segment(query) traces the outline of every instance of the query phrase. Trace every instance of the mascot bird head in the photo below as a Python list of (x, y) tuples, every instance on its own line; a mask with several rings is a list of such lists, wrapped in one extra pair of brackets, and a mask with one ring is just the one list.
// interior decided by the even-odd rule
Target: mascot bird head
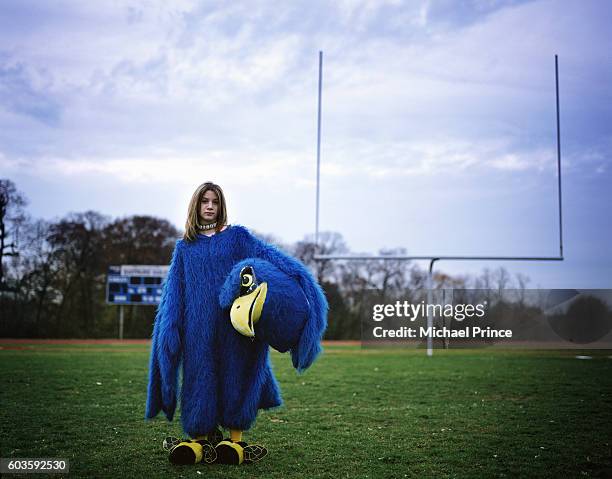
[(236, 264), (225, 280), (219, 298), (221, 307), (225, 309), (230, 307), (230, 320), (236, 331), (245, 336), (264, 341), (280, 352), (291, 351), (294, 365), (311, 363), (312, 359), (299, 356), (313, 350), (309, 342), (317, 341), (317, 351), (319, 338), (303, 333), (311, 315), (308, 301), (298, 281), (267, 261), (255, 258), (249, 258)]
[(248, 265), (241, 268), (239, 275), (240, 287), (238, 296), (234, 301), (231, 308), (230, 313), (231, 322), (234, 328), (241, 334), (248, 337), (255, 337), (255, 332), (254, 327), (261, 315), (267, 295), (267, 282), (259, 284), (252, 266)]

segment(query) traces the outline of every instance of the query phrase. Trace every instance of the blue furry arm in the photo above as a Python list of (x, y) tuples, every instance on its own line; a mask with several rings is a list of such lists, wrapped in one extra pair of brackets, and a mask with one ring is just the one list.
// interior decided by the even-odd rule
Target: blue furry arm
[(306, 267), (298, 260), (282, 252), (274, 246), (269, 244), (250, 234), (253, 244), (252, 256), (266, 260), (274, 265), (286, 274), (296, 279), (305, 294), (309, 307), (309, 317), (302, 331), (298, 345), (291, 350), (293, 366), (300, 372), (308, 368), (321, 352), (320, 342), (327, 326), (328, 303), (320, 286)]
[(163, 285), (162, 296), (156, 315), (152, 336), (152, 342), (149, 369), (149, 379), (145, 418), (150, 419), (156, 416), (160, 411), (164, 412), (168, 420), (172, 421), (176, 407), (178, 372), (181, 354), (181, 346), (182, 326), (184, 310), (184, 291), (183, 268), (179, 240), (175, 248), (166, 280)]

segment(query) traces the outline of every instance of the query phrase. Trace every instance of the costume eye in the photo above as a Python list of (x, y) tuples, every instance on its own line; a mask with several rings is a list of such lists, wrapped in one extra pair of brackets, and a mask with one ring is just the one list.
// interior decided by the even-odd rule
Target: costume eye
[(248, 287), (252, 285), (254, 281), (253, 275), (251, 274), (246, 274), (246, 273), (242, 275), (241, 285), (244, 287)]

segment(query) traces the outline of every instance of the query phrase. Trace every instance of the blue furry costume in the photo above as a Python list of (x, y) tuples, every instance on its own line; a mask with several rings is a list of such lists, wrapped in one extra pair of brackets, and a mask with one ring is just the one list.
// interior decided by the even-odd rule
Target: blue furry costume
[[(294, 367), (300, 371), (309, 367), (320, 352), (320, 340), (325, 330), (328, 305), (321, 289), (310, 273), (300, 262), (257, 238), (242, 226), (234, 225), (212, 236), (199, 235), (194, 242), (177, 241), (156, 317), (152, 338), (148, 391), (145, 418), (153, 418), (162, 410), (170, 421), (176, 409), (179, 365), (183, 368), (183, 382), (181, 390), (181, 419), (184, 431), (192, 437), (207, 434), (218, 426), (246, 431), (253, 423), (259, 410), (282, 405), (279, 388), (271, 370), (268, 355), (269, 344), (282, 352), (290, 350)], [(271, 296), (266, 301), (254, 340), (241, 335), (231, 326), (228, 310), (239, 286), (233, 279), (242, 264), (255, 263), (255, 270), (270, 282)]]

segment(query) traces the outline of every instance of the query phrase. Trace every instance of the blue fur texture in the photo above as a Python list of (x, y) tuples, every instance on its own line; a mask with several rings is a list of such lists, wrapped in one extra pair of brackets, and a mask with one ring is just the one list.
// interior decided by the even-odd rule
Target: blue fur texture
[[(321, 289), (307, 269), (298, 261), (252, 235), (245, 227), (234, 225), (210, 237), (201, 235), (193, 242), (177, 241), (153, 328), (148, 390), (145, 418), (153, 418), (161, 411), (172, 421), (177, 404), (178, 370), (182, 363), (181, 420), (184, 431), (192, 437), (210, 432), (218, 425), (227, 428), (247, 430), (253, 423), (259, 410), (281, 405), (280, 392), (270, 366), (267, 337), (279, 348), (290, 349), (294, 367), (301, 371), (310, 366), (320, 352), (320, 341), (325, 330), (328, 305)], [(232, 287), (228, 278), (242, 260), (265, 260), (255, 264), (258, 279), (271, 278), (269, 283), (291, 288), (284, 294), (274, 292), (264, 306), (265, 316), (254, 341), (241, 335), (231, 325), (228, 309), (237, 294), (239, 282)], [(295, 329), (290, 328), (272, 313), (277, 310), (280, 315), (291, 309), (291, 300), (299, 318), (288, 319)], [(283, 343), (278, 339), (284, 328), (291, 331), (291, 339)]]

